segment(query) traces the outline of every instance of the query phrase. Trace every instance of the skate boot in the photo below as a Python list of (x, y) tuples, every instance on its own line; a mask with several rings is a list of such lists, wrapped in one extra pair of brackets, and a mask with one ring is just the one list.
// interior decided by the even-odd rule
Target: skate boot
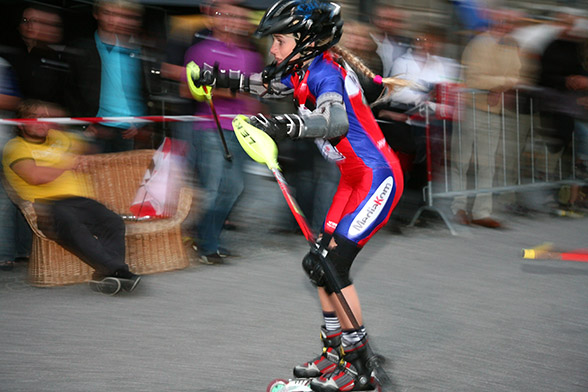
[(366, 365), (370, 359), (374, 355), (368, 348), (366, 341), (362, 341), (345, 348), (343, 357), (338, 366), (333, 373), (313, 379), (310, 384), (313, 391), (320, 392), (359, 391), (373, 390), (377, 388), (376, 382), (372, 376), (371, 372)]
[(323, 350), (321, 354), (311, 361), (297, 366), (293, 369), (294, 376), (297, 378), (312, 378), (321, 376), (329, 373), (335, 370), (341, 358), (341, 329), (334, 331), (328, 331), (323, 327), (321, 327), (321, 339), (323, 343)]

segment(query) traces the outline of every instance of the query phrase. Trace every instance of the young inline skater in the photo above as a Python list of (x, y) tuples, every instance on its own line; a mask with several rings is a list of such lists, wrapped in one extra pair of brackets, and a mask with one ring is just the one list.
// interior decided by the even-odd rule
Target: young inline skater
[[(357, 77), (343, 59), (347, 60), (378, 83), (395, 81), (381, 79), (342, 49), (334, 47), (341, 37), (343, 23), (340, 16), (340, 6), (334, 3), (314, 0), (278, 0), (264, 15), (255, 33), (256, 37), (273, 36), (270, 52), (276, 60), (263, 70), (262, 79), (265, 84), (279, 77), (282, 84), (294, 90), (294, 97), (299, 105), (299, 113), (281, 115), (268, 118), (260, 114), (250, 118), (250, 124), (264, 131), (277, 141), (287, 137), (294, 139), (313, 138), (326, 159), (335, 160), (341, 172), (340, 182), (316, 245), (303, 259), (302, 264), (311, 281), (317, 285), (324, 321), (321, 331), (324, 348), (318, 357), (293, 369), (295, 377), (313, 378), (311, 388), (316, 391), (327, 392), (373, 389), (375, 385), (367, 362), (375, 355), (369, 351), (358, 295), (348, 273), (358, 253), (369, 240), (387, 222), (403, 191), (403, 177), (398, 159), (387, 143), (363, 97)], [(327, 258), (334, 267), (345, 298), (357, 322), (355, 327), (326, 280), (320, 257)], [(219, 73), (213, 78), (216, 85), (249, 86), (249, 81), (232, 71)], [(269, 89), (275, 91), (270, 82)]]
[[(320, 330), (324, 347), (321, 355), (309, 362), (294, 368), (295, 377), (316, 377), (311, 383), (311, 389), (318, 391), (348, 391), (374, 388), (366, 363), (372, 353), (368, 352), (366, 330), (363, 324), (360, 304), (357, 293), (349, 275), (350, 268), (358, 253), (369, 240), (387, 221), (403, 190), (402, 172), (398, 159), (385, 141), (384, 137), (363, 97), (356, 75), (335, 53), (344, 58), (346, 54), (342, 49), (333, 48), (341, 36), (343, 23), (340, 17), (340, 6), (334, 3), (309, 0), (280, 0), (266, 12), (256, 31), (257, 36), (274, 36), (270, 52), (276, 60), (264, 70), (264, 80), (281, 74), (281, 82), (294, 90), (294, 97), (299, 105), (299, 113), (266, 118), (260, 115), (251, 118), (250, 123), (278, 140), (282, 138), (314, 138), (325, 157), (336, 161), (341, 173), (340, 183), (326, 218), (319, 242), (319, 251), (314, 249), (303, 258), (303, 267), (317, 287), (325, 324)], [(318, 257), (327, 257), (335, 268), (345, 297), (359, 325), (356, 329), (330, 288), (325, 283)]]

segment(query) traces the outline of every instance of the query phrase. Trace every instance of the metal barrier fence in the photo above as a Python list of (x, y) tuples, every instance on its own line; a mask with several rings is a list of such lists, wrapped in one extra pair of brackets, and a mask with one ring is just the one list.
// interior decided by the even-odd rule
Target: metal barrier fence
[[(474, 196), (487, 193), (495, 194), (511, 192), (520, 192), (584, 182), (576, 176), (576, 145), (574, 132), (570, 144), (552, 152), (552, 140), (542, 131), (537, 108), (537, 99), (533, 96), (540, 90), (527, 88), (515, 90), (513, 97), (507, 97), (503, 92), (500, 96), (500, 110), (493, 110), (488, 104), (485, 111), (480, 109), (480, 103), (487, 100), (487, 91), (460, 88), (455, 93), (455, 103), (451, 114), (447, 115), (447, 108), (444, 104), (441, 111), (437, 102), (427, 102), (416, 109), (410, 120), (423, 121), (426, 132), (427, 183), (423, 190), (424, 205), (414, 215), (409, 225), (413, 226), (425, 211), (432, 211), (440, 216), (452, 234), (456, 234), (453, 223), (438, 206), (438, 199)], [(505, 102), (510, 99), (512, 107), (505, 107)]]

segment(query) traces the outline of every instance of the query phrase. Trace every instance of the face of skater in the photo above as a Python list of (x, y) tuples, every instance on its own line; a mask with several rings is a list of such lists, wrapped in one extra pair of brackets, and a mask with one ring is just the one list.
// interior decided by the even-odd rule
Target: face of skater
[[(273, 41), (272, 45), (270, 49), (270, 54), (273, 55), (277, 63), (278, 64), (282, 63), (292, 52), (296, 46), (296, 42), (294, 36), (290, 34), (286, 35), (282, 34), (273, 34)], [(297, 55), (292, 58), (295, 59), (299, 56)]]

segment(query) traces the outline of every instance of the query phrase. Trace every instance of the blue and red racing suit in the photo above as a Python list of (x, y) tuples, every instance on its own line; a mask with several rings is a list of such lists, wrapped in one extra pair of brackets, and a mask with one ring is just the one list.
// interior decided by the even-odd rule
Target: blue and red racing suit
[(312, 60), (303, 76), (296, 73), (283, 78), (282, 83), (294, 90), (294, 96), (304, 112), (305, 104), (314, 105), (321, 95), (327, 93), (337, 93), (343, 97), (349, 125), (348, 132), (344, 136), (326, 141), (316, 140), (324, 156), (336, 161), (341, 173), (340, 181), (324, 223), (323, 232), (330, 235), (337, 234), (353, 242), (360, 248), (387, 222), (403, 191), (403, 174), (397, 157), (387, 143), (368, 105), (364, 102), (361, 88), (355, 74), (347, 70), (333, 59), (328, 51)]

